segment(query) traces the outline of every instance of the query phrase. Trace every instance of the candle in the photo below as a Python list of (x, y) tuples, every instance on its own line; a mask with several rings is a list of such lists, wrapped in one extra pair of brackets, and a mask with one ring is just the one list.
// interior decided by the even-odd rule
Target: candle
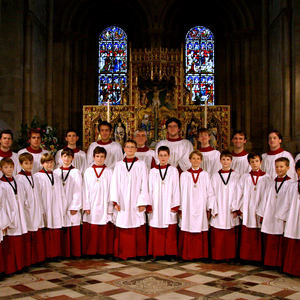
[(107, 106), (107, 121), (109, 124), (110, 120), (110, 102), (108, 97)]
[(207, 128), (207, 99), (205, 99), (205, 105), (204, 120), (204, 127)]

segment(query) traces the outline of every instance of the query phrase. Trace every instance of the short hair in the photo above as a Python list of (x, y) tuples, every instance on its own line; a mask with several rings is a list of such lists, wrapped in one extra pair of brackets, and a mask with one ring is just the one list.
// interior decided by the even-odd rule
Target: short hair
[(133, 139), (128, 139), (125, 143), (124, 147), (127, 147), (125, 146), (129, 143), (133, 143), (137, 149), (137, 145), (136, 141), (132, 140)]
[(68, 148), (63, 149), (61, 153), (61, 156), (65, 155), (70, 156), (73, 158), (74, 158), (74, 151), (71, 149), (67, 147)]
[(77, 135), (75, 136), (78, 136), (78, 134), (76, 130), (72, 128), (69, 128), (66, 132), (66, 138), (68, 134), (68, 133), (73, 132)]
[(43, 163), (50, 161), (54, 161), (54, 158), (52, 154), (48, 153), (44, 153), (41, 157), (41, 161), (40, 159), (41, 164), (45, 164)]
[(5, 129), (7, 130), (2, 130), (0, 133), (0, 139), (1, 139), (3, 134), (10, 134), (11, 136), (12, 141), (13, 139), (13, 134), (11, 130), (9, 129)]
[(300, 159), (296, 162), (295, 167), (296, 172), (299, 168), (300, 170)]
[(2, 168), (5, 164), (12, 165), (14, 168), (14, 162), (11, 158), (7, 157), (3, 158), (0, 162), (0, 168)]
[(191, 159), (194, 154), (200, 157), (202, 161), (203, 159), (203, 155), (199, 150), (195, 150), (191, 152), (189, 156), (189, 159)]
[(134, 136), (135, 138), (136, 134), (140, 132), (144, 132), (146, 135), (147, 137), (147, 131), (143, 128), (139, 128), (134, 132)]
[(93, 151), (93, 156), (94, 158), (96, 154), (104, 154), (106, 158), (107, 155), (107, 152), (105, 148), (103, 147), (97, 146)]
[(105, 121), (101, 121), (103, 122), (100, 122), (98, 126), (98, 130), (100, 131), (100, 127), (103, 126), (108, 126), (111, 132), (112, 130), (112, 126), (109, 122)]
[(231, 152), (227, 150), (223, 150), (220, 155), (220, 159), (223, 157), (229, 157), (232, 161), (232, 156)]
[(178, 126), (179, 129), (181, 129), (182, 125), (181, 121), (178, 119), (174, 117), (173, 117), (171, 118), (170, 118), (166, 121), (165, 126), (166, 124), (166, 128), (168, 128), (168, 125), (173, 122), (175, 122)]
[(250, 159), (254, 159), (255, 157), (259, 157), (260, 161), (262, 161), (262, 156), (259, 152), (253, 151), (254, 152), (250, 152), (247, 157), (248, 162), (250, 163)]
[(280, 157), (275, 160), (275, 165), (277, 161), (278, 162), (284, 162), (288, 168), (290, 164), (290, 160), (288, 158), (284, 157)]
[(211, 136), (211, 132), (206, 128), (200, 128), (197, 132), (197, 138), (199, 138), (200, 133), (206, 133), (210, 136)]
[(247, 140), (247, 137), (245, 132), (241, 130), (237, 130), (233, 132), (235, 133), (232, 134), (232, 140), (236, 134), (238, 134), (244, 136), (245, 140)]
[(280, 139), (283, 141), (283, 137), (280, 131), (276, 130), (272, 130), (274, 131), (269, 132), (268, 137), (269, 139), (269, 135), (272, 133), (275, 133), (278, 137)]
[(19, 160), (20, 164), (21, 164), (26, 161), (30, 161), (30, 162), (34, 160), (33, 155), (31, 153), (27, 152), (23, 153), (19, 155)]
[(158, 149), (158, 154), (162, 151), (164, 151), (168, 153), (168, 155), (170, 155), (170, 151), (169, 147), (165, 146), (160, 146)]
[(39, 129), (34, 128), (30, 128), (28, 132), (28, 139), (30, 139), (33, 133), (37, 133), (40, 134), (41, 140), (43, 136), (42, 134), (42, 131)]

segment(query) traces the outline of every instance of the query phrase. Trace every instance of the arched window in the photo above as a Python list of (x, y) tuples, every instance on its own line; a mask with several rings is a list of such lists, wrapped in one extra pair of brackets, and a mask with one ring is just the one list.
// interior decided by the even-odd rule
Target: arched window
[(189, 89), (192, 87), (192, 100), (197, 104), (204, 105), (206, 99), (209, 106), (210, 105), (214, 105), (214, 37), (212, 33), (208, 28), (201, 26), (196, 26), (188, 31), (186, 37), (185, 50), (186, 67), (185, 65), (186, 84)]
[(98, 84), (98, 104), (101, 105), (105, 104), (109, 100), (111, 105), (116, 105), (120, 104), (121, 94), (121, 88), (124, 88), (127, 84), (127, 37), (125, 32), (120, 28), (112, 26), (105, 29), (99, 36), (99, 44), (98, 73), (99, 77)]

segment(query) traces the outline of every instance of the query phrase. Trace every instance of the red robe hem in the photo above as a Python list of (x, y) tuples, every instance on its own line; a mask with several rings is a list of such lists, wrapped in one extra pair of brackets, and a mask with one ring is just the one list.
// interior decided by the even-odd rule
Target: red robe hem
[(263, 233), (262, 235), (263, 237), (263, 257), (264, 255), (263, 261), (265, 265), (269, 266), (282, 267), (283, 263), (283, 235), (275, 235)]
[(249, 228), (244, 225), (243, 225), (241, 229), (240, 244), (240, 251), (239, 251), (241, 259), (249, 261), (262, 261), (262, 250), (261, 233), (260, 228)]
[(212, 226), (210, 231), (211, 251), (211, 258), (214, 260), (225, 260), (232, 259), (236, 258), (237, 246), (237, 233), (238, 229), (239, 228), (235, 227), (231, 229), (218, 229), (213, 227)]
[(177, 256), (177, 224), (173, 224), (168, 226), (168, 228), (156, 228), (149, 226), (149, 235), (148, 254), (154, 256), (152, 257), (163, 256), (168, 255)]
[(184, 231), (180, 231), (179, 235), (178, 244), (178, 256), (185, 260), (191, 260), (196, 259), (207, 258), (209, 257), (208, 244), (208, 231), (204, 231), (199, 233), (193, 233)]
[(113, 254), (114, 236), (114, 232), (115, 228), (114, 224), (110, 222), (104, 225), (99, 225), (91, 224), (87, 222), (83, 222), (82, 233), (82, 253), (86, 255), (94, 255), (98, 254), (102, 255)]
[(296, 276), (300, 277), (300, 259), (299, 261), (300, 253), (300, 240), (296, 239), (287, 238), (283, 237), (283, 243), (286, 249), (284, 256), (283, 268), (283, 272)]
[(145, 256), (147, 255), (147, 247), (146, 226), (144, 225), (136, 228), (125, 228), (115, 227), (114, 250), (114, 256), (125, 260), (130, 257)]

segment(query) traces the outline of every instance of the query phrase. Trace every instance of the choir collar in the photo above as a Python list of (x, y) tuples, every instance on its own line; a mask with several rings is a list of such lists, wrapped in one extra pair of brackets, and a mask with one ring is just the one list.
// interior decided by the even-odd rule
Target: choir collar
[[(14, 180), (14, 178), (12, 177), (7, 177), (6, 175), (6, 179), (7, 178), (9, 182), (13, 182)], [(8, 181), (4, 178), (4, 177), (3, 175), (0, 179), (1, 181), (6, 182)]]
[[(33, 174), (30, 172), (28, 172), (22, 169), (23, 170), (18, 173), (19, 175), (23, 175), (26, 176), (24, 175), (30, 176)], [(23, 172), (22, 173), (22, 171), (23, 171)]]
[(139, 159), (136, 157), (132, 158), (125, 157), (123, 160), (125, 163), (125, 158), (126, 158), (127, 162), (128, 163), (132, 163), (134, 160), (135, 158), (135, 162)]
[(43, 173), (47, 174), (45, 173), (47, 172), (49, 174), (50, 174), (54, 173), (52, 171), (48, 171), (45, 172), (44, 168), (43, 168), (38, 172)]
[(248, 154), (244, 149), (243, 151), (239, 153), (234, 153), (236, 152), (232, 151), (232, 156), (235, 157), (240, 157), (248, 155)]
[(100, 140), (96, 142), (100, 145), (107, 145), (112, 143), (112, 141), (110, 140), (107, 142), (102, 142), (102, 140)]
[(222, 173), (230, 173), (230, 171), (232, 172), (235, 171), (231, 169), (229, 170), (224, 170), (220, 169), (219, 172)]
[(144, 147), (137, 147), (137, 152), (146, 152), (150, 149), (146, 146), (142, 146)]
[(200, 173), (204, 170), (202, 168), (198, 168), (197, 170), (192, 169), (194, 168), (189, 168), (187, 171), (191, 173)]
[(106, 165), (104, 164), (101, 166), (95, 165), (95, 164), (92, 166), (94, 169), (99, 168), (106, 168)]
[(13, 153), (11, 150), (10, 150), (6, 152), (5, 152), (0, 149), (0, 157), (6, 158), (7, 157), (12, 157)]
[[(281, 182), (284, 180), (285, 176), (280, 178), (277, 176), (274, 180), (274, 181)], [(288, 175), (285, 180), (290, 180), (291, 179)]]
[(280, 148), (274, 151), (269, 150), (267, 153), (267, 155), (275, 155), (283, 152), (285, 150), (281, 148)]
[(167, 140), (170, 142), (175, 142), (180, 141), (183, 139), (180, 137), (173, 139), (168, 137)]
[(67, 171), (72, 169), (75, 168), (71, 165), (68, 167), (63, 167), (63, 166), (59, 168), (62, 170), (67, 170)]
[(260, 170), (254, 171), (252, 170), (248, 173), (254, 176), (262, 176), (266, 174), (266, 173), (259, 169)]
[(66, 150), (64, 149), (69, 149), (73, 150), (74, 154), (79, 152), (81, 150), (77, 148), (77, 147), (73, 149), (68, 147), (68, 146), (62, 149)]
[(37, 154), (42, 152), (43, 151), (42, 148), (40, 148), (37, 150), (34, 149), (30, 146), (26, 148), (27, 151), (31, 153)]
[(168, 164), (163, 166), (157, 165), (154, 167), (157, 169), (159, 169), (160, 166), (160, 169), (165, 169), (171, 165)]
[(200, 146), (199, 151), (202, 152), (209, 152), (215, 150), (213, 147), (209, 146), (208, 147), (202, 148)]

